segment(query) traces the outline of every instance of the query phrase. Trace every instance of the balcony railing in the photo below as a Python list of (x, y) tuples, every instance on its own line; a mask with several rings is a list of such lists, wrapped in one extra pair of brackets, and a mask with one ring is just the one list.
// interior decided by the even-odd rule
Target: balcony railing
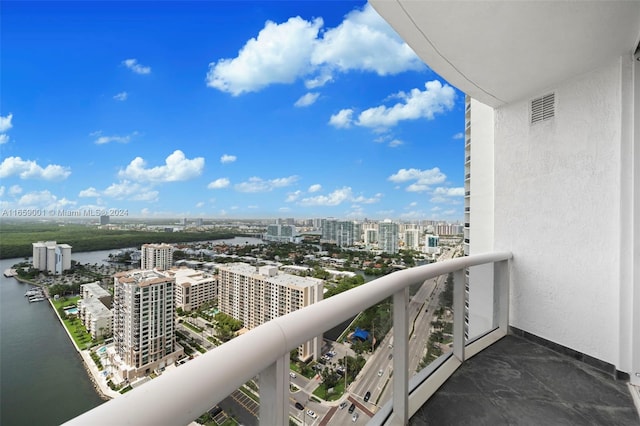
[[(157, 378), (138, 388), (101, 405), (69, 421), (67, 425), (108, 425), (119, 424), (152, 425), (161, 424), (186, 425), (217, 404), (246, 382), (260, 375), (260, 425), (287, 425), (289, 417), (289, 359), (291, 350), (387, 298), (393, 296), (393, 397), (371, 420), (373, 424), (407, 424), (409, 418), (465, 360), (507, 334), (508, 324), (509, 270), (510, 252), (498, 252), (463, 257), (395, 272), (338, 295), (272, 320)], [(407, 367), (409, 342), (409, 286), (450, 273), (454, 273), (454, 298), (453, 353), (443, 355), (409, 380)], [(471, 342), (465, 340), (464, 326), (465, 280), (464, 276), (466, 268), (485, 264), (494, 264), (494, 291), (493, 328), (483, 336)]]

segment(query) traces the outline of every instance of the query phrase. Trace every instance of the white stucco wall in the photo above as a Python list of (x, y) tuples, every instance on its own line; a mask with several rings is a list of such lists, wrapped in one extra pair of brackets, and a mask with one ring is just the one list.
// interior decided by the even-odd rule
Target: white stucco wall
[[(470, 254), (478, 254), (493, 251), (494, 241), (494, 109), (472, 99), (470, 115), (471, 126), (470, 141), (470, 154), (471, 158), (470, 167), (470, 230), (469, 234), (470, 244)], [(469, 269), (469, 336), (474, 337), (485, 333), (493, 327), (493, 267), (482, 266)]]
[(529, 99), (496, 109), (495, 119), (495, 249), (513, 251), (512, 283), (510, 324), (544, 338), (616, 365), (618, 353), (620, 273), (620, 228), (621, 130), (621, 64), (619, 60), (552, 88), (539, 95), (554, 91), (556, 98), (556, 114), (553, 120), (529, 125)]

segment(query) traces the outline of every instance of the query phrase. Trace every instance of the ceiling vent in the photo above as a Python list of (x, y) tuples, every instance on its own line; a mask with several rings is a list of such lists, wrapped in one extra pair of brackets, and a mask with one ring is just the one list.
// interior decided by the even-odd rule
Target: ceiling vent
[(530, 110), (530, 123), (533, 124), (553, 118), (555, 115), (555, 93), (551, 93), (535, 99), (531, 101)]

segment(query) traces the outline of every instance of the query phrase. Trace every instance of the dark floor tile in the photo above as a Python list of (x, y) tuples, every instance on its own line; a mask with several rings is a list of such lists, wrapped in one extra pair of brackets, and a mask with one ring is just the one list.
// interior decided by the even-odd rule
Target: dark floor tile
[(465, 362), (422, 408), (412, 418), (410, 424), (415, 426), (430, 425), (507, 425), (512, 426), (567, 425), (640, 426), (640, 419), (625, 383), (614, 380), (612, 376), (592, 367), (572, 356), (567, 356), (518, 336), (509, 335)]

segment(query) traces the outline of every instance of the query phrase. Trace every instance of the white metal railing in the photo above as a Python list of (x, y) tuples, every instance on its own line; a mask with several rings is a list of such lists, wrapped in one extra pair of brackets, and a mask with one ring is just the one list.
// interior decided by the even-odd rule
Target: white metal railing
[[(420, 374), (409, 381), (407, 368), (408, 352), (408, 290), (411, 285), (454, 272), (454, 337), (453, 363), (443, 359), (434, 364), (442, 365), (448, 374), (429, 374), (429, 379), (437, 376), (442, 383), (464, 360), (507, 333), (508, 316), (509, 261), (512, 256), (508, 251), (463, 257), (398, 271), (322, 301), (268, 322), (161, 376), (125, 394), (103, 404), (69, 421), (67, 425), (156, 425), (161, 424), (186, 425), (214, 406), (256, 375), (260, 375), (260, 425), (288, 425), (289, 411), (289, 355), (291, 350), (308, 341), (388, 297), (393, 296), (393, 328), (394, 332), (393, 365), (394, 376), (392, 401), (371, 420), (380, 424), (407, 424), (409, 418), (426, 399), (419, 400), (422, 394), (427, 394), (437, 381), (431, 380), (426, 390), (415, 383)], [(494, 310), (496, 329), (488, 335), (466, 347), (464, 334), (464, 316), (456, 313), (464, 311), (464, 268), (490, 263), (494, 263)], [(413, 391), (409, 396), (410, 384)]]

